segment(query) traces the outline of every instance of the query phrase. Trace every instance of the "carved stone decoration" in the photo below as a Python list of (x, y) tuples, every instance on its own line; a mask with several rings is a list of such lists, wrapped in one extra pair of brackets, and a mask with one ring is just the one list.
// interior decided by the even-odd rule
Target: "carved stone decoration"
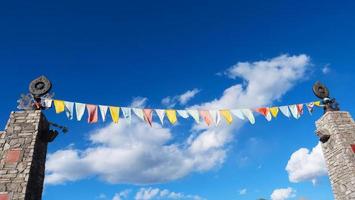
[(32, 94), (34, 98), (38, 98), (50, 92), (52, 85), (50, 81), (44, 76), (41, 76), (31, 82), (29, 86), (29, 90), (31, 94)]

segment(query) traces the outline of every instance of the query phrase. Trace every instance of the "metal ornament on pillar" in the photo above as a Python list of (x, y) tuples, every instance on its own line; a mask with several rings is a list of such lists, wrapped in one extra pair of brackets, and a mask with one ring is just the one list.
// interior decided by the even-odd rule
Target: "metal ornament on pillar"
[(335, 98), (331, 98), (330, 95), (330, 93), (328, 89), (325, 85), (318, 81), (313, 85), (313, 92), (315, 95), (316, 96), (322, 100), (322, 104), (324, 108), (324, 113), (328, 112), (329, 111), (339, 111), (339, 104), (337, 103)]

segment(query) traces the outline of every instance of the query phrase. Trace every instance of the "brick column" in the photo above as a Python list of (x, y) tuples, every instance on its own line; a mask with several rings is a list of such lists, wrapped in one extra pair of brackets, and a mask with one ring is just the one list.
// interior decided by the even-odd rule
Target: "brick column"
[(322, 148), (326, 163), (335, 200), (355, 200), (355, 153), (352, 147), (355, 145), (355, 123), (348, 112), (336, 111), (327, 112), (327, 113), (316, 122), (317, 134), (320, 136), (330, 135), (329, 140), (324, 140), (322, 144)]
[(47, 142), (46, 137), (49, 129), (49, 125), (44, 115), (39, 111), (18, 111), (16, 112), (12, 112), (5, 129), (2, 133), (0, 131), (0, 200), (40, 200), (42, 195), (44, 176), (45, 163), (47, 150)]

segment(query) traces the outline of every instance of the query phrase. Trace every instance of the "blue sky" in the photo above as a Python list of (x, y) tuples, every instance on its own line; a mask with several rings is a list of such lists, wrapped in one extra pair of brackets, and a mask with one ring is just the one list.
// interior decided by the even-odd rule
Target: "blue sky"
[[(168, 96), (176, 103), (175, 108), (182, 108), (194, 106), (223, 106), (234, 107), (291, 104), (316, 100), (310, 88), (316, 80), (324, 81), (331, 90), (331, 95), (337, 98), (342, 109), (354, 113), (351, 103), (355, 96), (352, 94), (355, 62), (353, 58), (355, 27), (354, 3), (350, 2), (304, 1), (181, 1), (177, 2), (161, 1), (105, 1), (17, 2), (4, 2), (0, 9), (0, 64), (3, 74), (1, 88), (3, 95), (0, 122), (5, 125), (10, 112), (16, 109), (16, 101), (22, 93), (27, 93), (29, 81), (44, 73), (52, 82), (55, 98), (89, 103), (126, 106), (143, 99), (146, 107), (167, 107), (162, 100)], [(231, 127), (221, 126), (212, 130), (196, 127), (191, 120), (181, 120), (177, 126), (165, 125), (161, 128), (148, 128), (139, 121), (128, 127), (123, 122), (117, 126), (104, 123), (89, 125), (84, 120), (80, 122), (67, 120), (64, 114), (56, 115), (53, 110), (47, 110), (46, 115), (49, 120), (69, 127), (70, 133), (60, 135), (49, 147), (47, 173), (63, 178), (46, 184), (43, 198), (48, 200), (65, 199), (198, 199), (240, 199), (275, 198), (277, 192), (281, 199), (333, 199), (328, 178), (318, 166), (319, 148), (311, 152), (318, 142), (314, 132), (314, 123), (323, 113), (320, 109), (311, 116), (307, 113), (297, 120), (280, 116), (269, 123), (259, 115), (254, 126), (237, 120)], [(316, 174), (297, 170), (294, 175), (285, 169), (293, 153), (308, 158), (316, 168)], [(194, 97), (183, 103), (179, 102), (180, 95), (195, 89)], [(166, 149), (174, 149), (175, 153), (169, 153)]]

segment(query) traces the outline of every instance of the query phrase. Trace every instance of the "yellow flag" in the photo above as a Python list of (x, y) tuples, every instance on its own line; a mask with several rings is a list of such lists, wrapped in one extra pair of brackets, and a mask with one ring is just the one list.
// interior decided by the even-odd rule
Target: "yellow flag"
[(276, 118), (276, 116), (277, 116), (279, 111), (278, 107), (272, 107), (269, 109), (272, 115), (272, 116)]
[(119, 107), (115, 107), (111, 106), (109, 108), (112, 119), (114, 123), (118, 123), (119, 119), (119, 112), (120, 108)]
[(321, 102), (320, 101), (316, 101), (315, 103), (314, 101), (314, 105), (318, 106), (319, 107)]
[(231, 124), (233, 120), (232, 116), (229, 110), (220, 110), (220, 114), (224, 117), (228, 124)]
[(176, 110), (175, 110), (169, 109), (171, 110), (166, 110), (166, 113), (167, 117), (171, 124), (175, 124), (177, 120), (176, 114)]
[(56, 113), (60, 113), (64, 111), (65, 110), (65, 106), (64, 101), (60, 100), (54, 100), (54, 104)]

